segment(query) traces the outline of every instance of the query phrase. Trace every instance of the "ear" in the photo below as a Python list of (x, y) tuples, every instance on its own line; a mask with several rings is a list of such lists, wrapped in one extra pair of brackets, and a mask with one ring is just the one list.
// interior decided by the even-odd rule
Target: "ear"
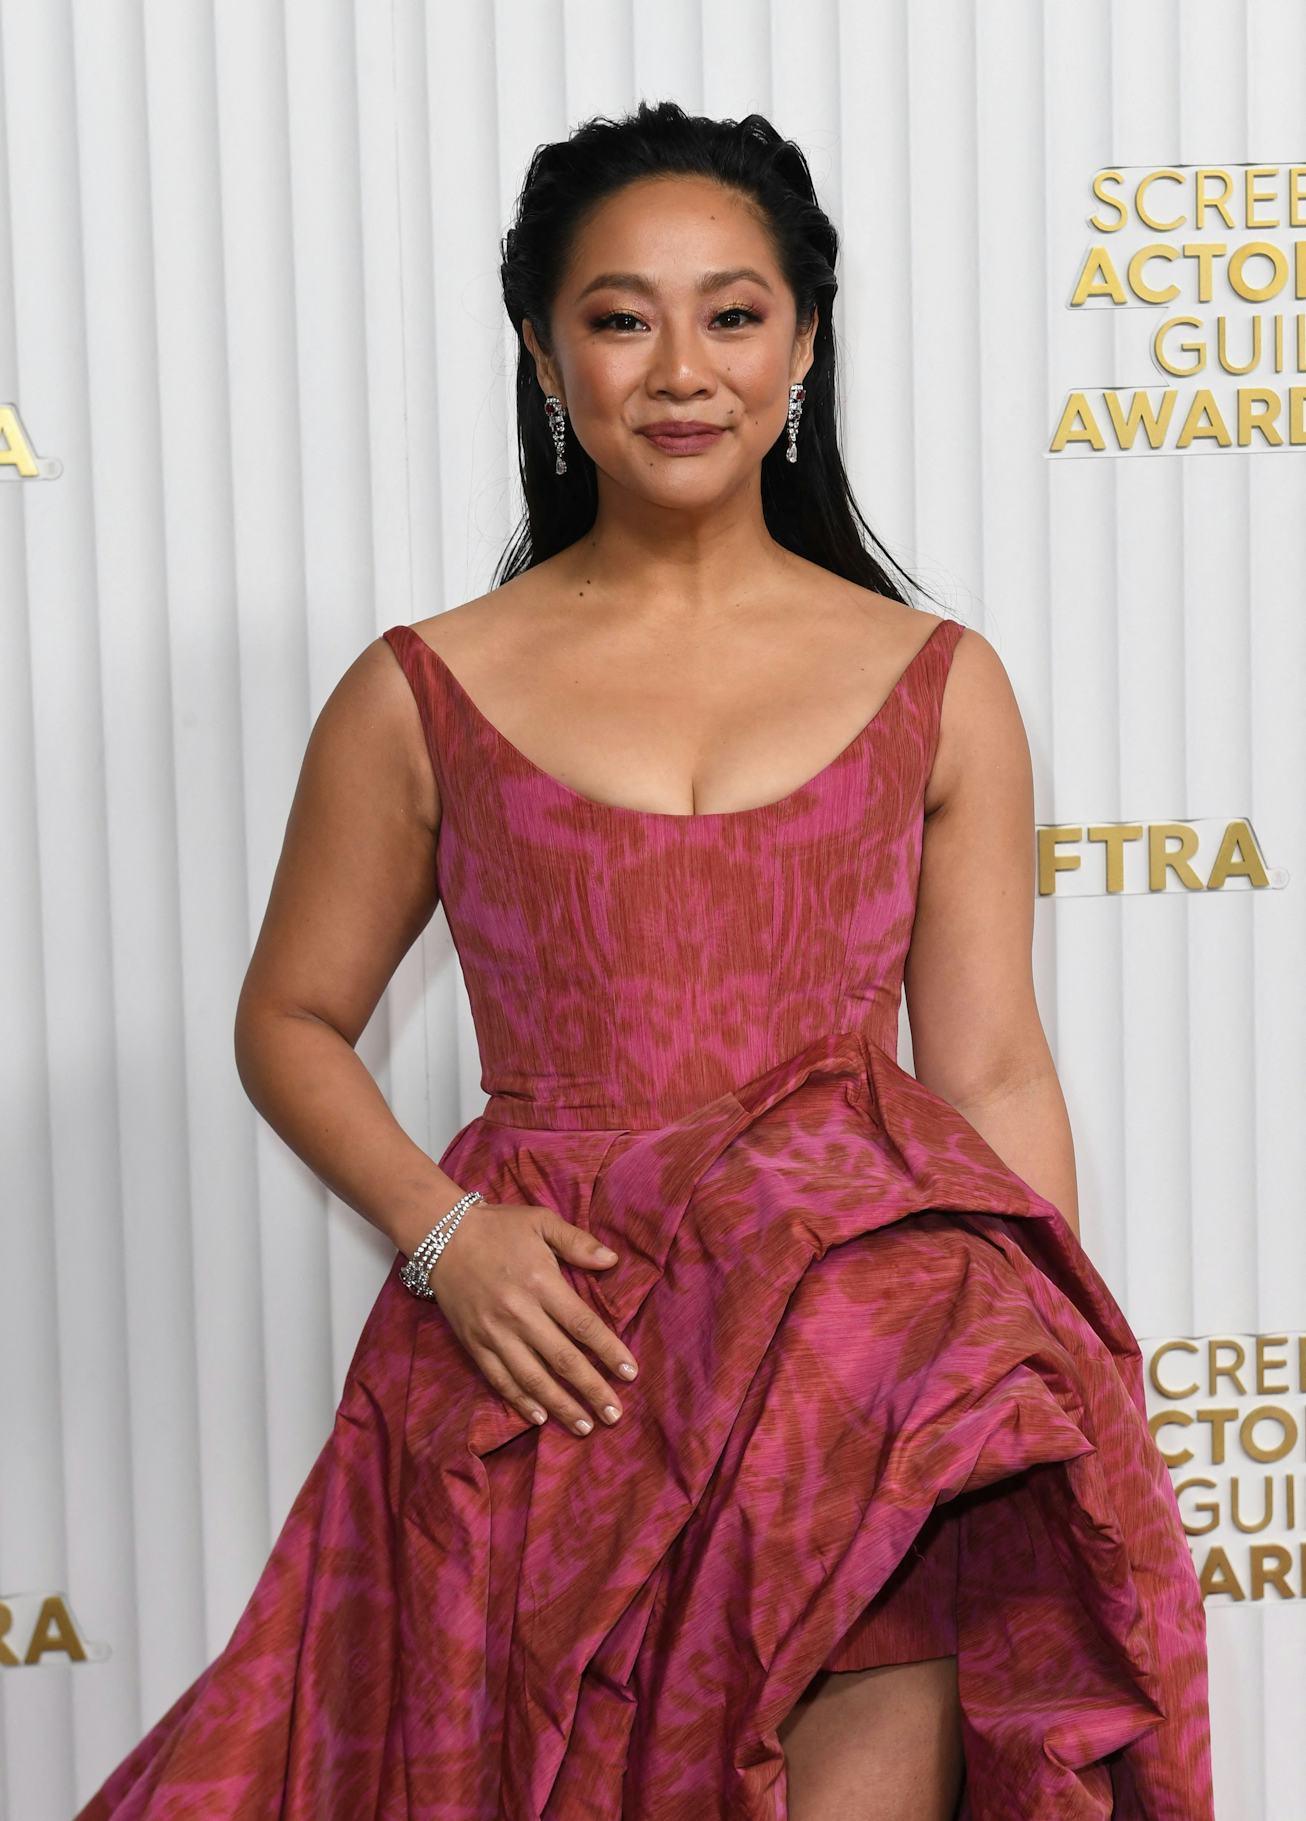
[(541, 350), (531, 318), (523, 318), (522, 337), (535, 362), (537, 380), (546, 396), (551, 394), (562, 397), (561, 383), (552, 359)]
[(805, 381), (814, 360), (814, 343), (819, 321), (819, 306), (813, 305), (810, 323), (796, 335), (791, 366), (791, 378), (794, 382)]

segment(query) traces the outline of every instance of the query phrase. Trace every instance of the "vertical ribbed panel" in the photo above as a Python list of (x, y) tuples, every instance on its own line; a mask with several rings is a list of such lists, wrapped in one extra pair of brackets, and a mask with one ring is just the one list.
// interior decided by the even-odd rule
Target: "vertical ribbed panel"
[[(1125, 9), (698, 0), (479, 0), (459, 8), (395, 1), (36, 6), (0, 0), (0, 389), (60, 478), (0, 484), (4, 829), (4, 1212), (0, 1235), (0, 1595), (62, 1591), (102, 1662), (0, 1671), (0, 1821), (62, 1821), (226, 1641), (330, 1421), (356, 1337), (390, 1257), (379, 1235), (334, 1199), (252, 1112), (233, 1069), (232, 1021), (311, 723), (340, 674), (378, 630), (482, 593), (519, 508), (512, 419), (516, 351), (499, 296), (499, 242), (531, 151), (585, 117), (667, 95), (714, 115), (764, 111), (802, 144), (840, 233), (845, 452), (859, 502), (890, 552), (998, 647), (1026, 718), (1040, 823), (1250, 817), (1287, 890), (1075, 896), (1037, 906), (1038, 994), (1074, 1122), (1085, 1242), (1142, 1336), (1274, 1333), (1306, 1328), (1306, 976), (1300, 894), (1306, 871), (1306, 633), (1295, 584), (1306, 469), (1301, 455), (1050, 460), (1047, 439), (1069, 388), (1161, 383), (1146, 351), (1150, 311), (1066, 308), (1101, 166), (1298, 161), (1306, 17), (1290, 4)], [(1300, 1808), (1295, 1716), (1303, 1698), (1302, 1605), (1210, 1607), (1219, 1812), (1282, 1821)], [(481, 1103), (474, 1033), (443, 914), (403, 961), (360, 1047), (405, 1128), (434, 1155)]]

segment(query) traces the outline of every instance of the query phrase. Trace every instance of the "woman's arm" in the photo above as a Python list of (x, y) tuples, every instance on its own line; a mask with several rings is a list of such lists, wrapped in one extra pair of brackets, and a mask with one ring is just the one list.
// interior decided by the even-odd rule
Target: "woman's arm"
[(236, 1064), (242, 1084), (259, 1113), (332, 1191), (407, 1254), (464, 1192), (405, 1134), (354, 1047), (395, 969), (436, 908), (435, 846), (441, 808), (415, 700), (391, 649), (379, 638), (358, 655), (325, 703), (310, 735), (261, 931), (239, 995), (234, 1031)]
[(1034, 904), (1035, 842), (1032, 767), (1023, 723), (1004, 665), (981, 633), (968, 628), (957, 643), (944, 694), (938, 746), (927, 799), (918, 905), (904, 976), (916, 1077), (958, 1109), (1011, 1169), (1057, 1207), (1078, 1236), (1079, 1220), (1073, 1142), (1065, 1102), (1037, 1007), (1031, 965)]

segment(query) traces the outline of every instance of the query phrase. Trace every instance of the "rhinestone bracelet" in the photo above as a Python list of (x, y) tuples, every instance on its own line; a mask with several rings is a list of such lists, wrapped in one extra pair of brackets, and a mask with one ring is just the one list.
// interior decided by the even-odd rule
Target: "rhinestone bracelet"
[(420, 1297), (432, 1298), (435, 1294), (429, 1283), (430, 1271), (468, 1208), (484, 1198), (480, 1192), (473, 1190), (463, 1195), (430, 1230), (419, 1243), (399, 1273), (400, 1280), (411, 1293)]

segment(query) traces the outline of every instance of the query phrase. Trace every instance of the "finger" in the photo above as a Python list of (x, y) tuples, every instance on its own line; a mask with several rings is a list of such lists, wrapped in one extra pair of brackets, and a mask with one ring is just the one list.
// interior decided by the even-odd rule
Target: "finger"
[[(594, 1416), (548, 1368), (551, 1354), (571, 1345), (559, 1329), (554, 1328), (552, 1343), (546, 1328), (541, 1332), (546, 1318), (541, 1316), (537, 1324), (529, 1324), (514, 1332), (501, 1335), (496, 1343), (501, 1356), (517, 1383), (541, 1406), (559, 1418), (572, 1432), (587, 1435), (594, 1426)], [(601, 1402), (614, 1401), (605, 1396)]]
[(621, 1413), (620, 1401), (616, 1393), (572, 1339), (566, 1327), (557, 1323), (542, 1302), (534, 1311), (528, 1310), (519, 1331), (528, 1346), (533, 1348), (546, 1368), (591, 1407), (581, 1413), (588, 1419), (592, 1413), (609, 1425), (619, 1420)]
[[(629, 1380), (635, 1376), (637, 1365), (626, 1346), (590, 1306), (564, 1279), (545, 1290), (539, 1297), (541, 1308), (579, 1344), (585, 1347), (615, 1374)], [(619, 1404), (609, 1388), (608, 1397)]]
[(473, 1349), (473, 1358), (486, 1381), (508, 1405), (532, 1422), (538, 1424), (547, 1420), (547, 1413), (540, 1405), (538, 1399), (528, 1393), (517, 1381), (497, 1353), (484, 1346)]
[(537, 1210), (540, 1217), (538, 1231), (555, 1253), (566, 1260), (587, 1269), (606, 1269), (617, 1262), (618, 1254), (595, 1235), (567, 1221), (551, 1209), (541, 1208)]

